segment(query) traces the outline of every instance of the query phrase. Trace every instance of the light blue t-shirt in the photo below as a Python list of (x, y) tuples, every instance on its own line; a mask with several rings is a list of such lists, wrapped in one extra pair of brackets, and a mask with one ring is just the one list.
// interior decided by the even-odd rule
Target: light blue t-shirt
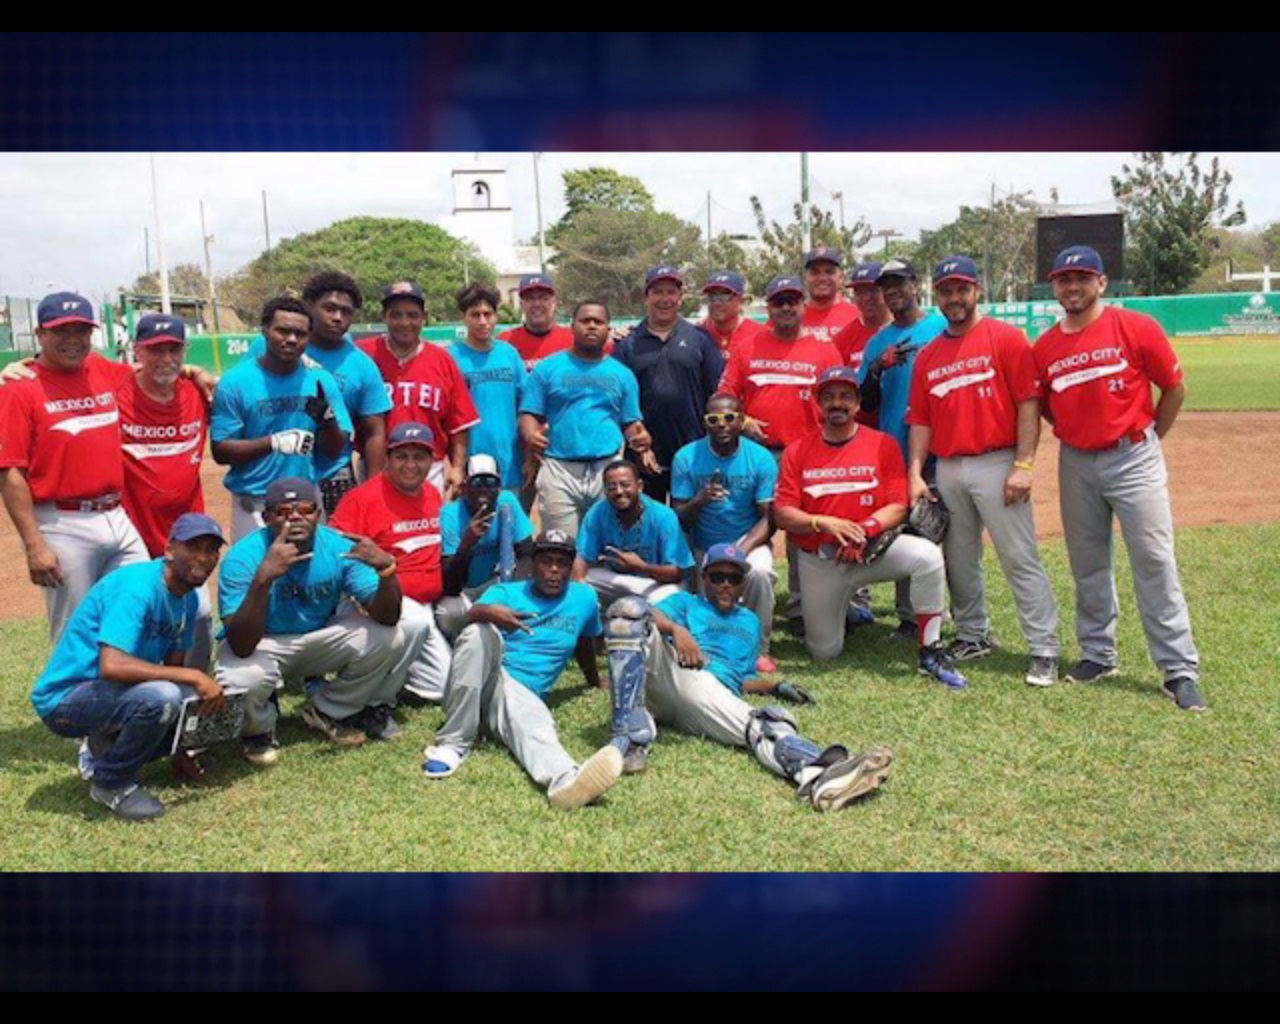
[(707, 484), (718, 471), (729, 494), (724, 500), (708, 502), (700, 511), (693, 530), (694, 546), (702, 552), (717, 543), (737, 543), (759, 520), (758, 503), (774, 501), (778, 477), (778, 468), (774, 456), (762, 446), (744, 437), (739, 439), (737, 451), (728, 457), (718, 456), (712, 447), (710, 438), (703, 438), (680, 449), (673, 460), (671, 492), (673, 499), (683, 501), (693, 499)]
[(554, 687), (574, 653), (580, 636), (596, 637), (602, 635), (598, 596), (589, 585), (570, 581), (559, 598), (546, 597), (536, 591), (532, 580), (495, 584), (478, 599), (477, 605), (502, 605), (531, 615), (524, 623), (532, 629), (532, 634), (517, 629), (504, 633), (503, 667), (510, 675), (536, 694), (543, 696)]
[[(288, 635), (308, 633), (322, 628), (335, 613), (341, 598), (349, 596), (366, 605), (378, 591), (380, 582), (377, 572), (364, 562), (340, 557), (355, 546), (354, 542), (326, 526), (317, 526), (312, 557), (298, 563), (271, 584), (265, 635)], [(219, 612), (224, 625), (240, 608), (272, 542), (271, 529), (263, 528), (248, 535), (232, 546), (223, 558), (219, 580)]]
[(562, 351), (540, 361), (529, 375), (520, 409), (545, 418), (549, 425), (549, 457), (577, 461), (609, 457), (619, 452), (625, 440), (621, 426), (641, 420), (638, 382), (631, 370), (611, 357), (595, 362), (581, 359), (571, 351)]
[(162, 559), (120, 567), (97, 582), (77, 607), (43, 674), (37, 680), (31, 700), (42, 719), (54, 711), (66, 693), (82, 682), (100, 679), (100, 645), (105, 645), (154, 664), (162, 664), (169, 653), (191, 648), (199, 597), (194, 591), (181, 598), (169, 591), (164, 582), (164, 563)]
[(945, 330), (948, 321), (939, 313), (933, 313), (907, 328), (900, 328), (891, 322), (876, 333), (868, 343), (858, 375), (859, 385), (864, 382), (873, 360), (886, 351), (904, 341), (918, 346), (906, 362), (884, 371), (881, 377), (881, 404), (879, 410), (879, 430), (896, 438), (906, 459), (909, 429), (906, 418), (916, 354)]
[(522, 358), (515, 347), (506, 342), (496, 341), (489, 352), (476, 351), (463, 341), (450, 344), (449, 351), (466, 380), (470, 393), (482, 418), (470, 431), (468, 444), (469, 454), (489, 454), (497, 460), (504, 488), (519, 488), (523, 482), (523, 453), (518, 427), (517, 414), (527, 375)]
[(639, 519), (632, 527), (624, 529), (613, 506), (603, 498), (590, 508), (583, 518), (578, 537), (578, 553), (589, 564), (595, 564), (607, 546), (637, 553), (650, 565), (674, 565), (686, 570), (694, 565), (694, 560), (676, 513), (667, 506), (661, 505), (642, 494), (641, 499), (643, 511)]
[[(498, 511), (485, 535), (473, 546), (465, 586), (469, 588), (481, 586), (496, 574), (499, 562), (500, 522), (501, 509), (509, 508), (513, 517), (513, 543), (517, 544), (533, 536), (532, 522), (524, 511), (515, 495), (507, 491), (500, 491), (498, 499)], [(473, 517), (462, 498), (445, 504), (441, 513), (442, 551), (445, 558), (455, 555), (461, 546), (461, 540)]]
[[(353, 427), (337, 381), (326, 371), (301, 364), (289, 375), (279, 375), (265, 370), (257, 359), (245, 359), (235, 366), (222, 378), (215, 392), (211, 416), (210, 437), (212, 442), (261, 438), (286, 429), (301, 429), (317, 435), (319, 427), (305, 409), (306, 401), (315, 395), (318, 384), (330, 402), (340, 428), (351, 435)], [(288, 476), (297, 476), (313, 481), (322, 479), (320, 453), (287, 455), (272, 451), (261, 458), (229, 468), (224, 483), (232, 493), (263, 496), (272, 480)]]
[[(338, 384), (344, 403), (353, 422), (369, 416), (388, 414), (392, 408), (381, 374), (373, 360), (358, 348), (347, 334), (336, 349), (327, 349), (317, 345), (308, 345), (305, 355), (334, 377)], [(317, 452), (315, 458), (319, 479), (326, 479), (351, 464), (354, 438), (349, 438), (339, 459), (330, 459)], [(246, 359), (256, 359), (266, 354), (266, 340), (261, 334), (251, 346)]]
[(704, 668), (736, 694), (741, 694), (745, 683), (755, 676), (761, 637), (759, 618), (750, 610), (738, 604), (727, 613), (722, 613), (707, 599), (682, 591), (659, 602), (657, 607), (668, 617), (691, 633), (708, 661)]

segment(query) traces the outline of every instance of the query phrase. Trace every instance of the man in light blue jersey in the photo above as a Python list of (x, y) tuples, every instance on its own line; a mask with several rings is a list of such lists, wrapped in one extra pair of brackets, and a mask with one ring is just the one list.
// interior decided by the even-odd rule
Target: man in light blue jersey
[(212, 453), (216, 462), (231, 467), (224, 482), (232, 496), (232, 542), (263, 526), (262, 512), (267, 488), (273, 480), (290, 475), (316, 482), (324, 470), (323, 460), (340, 460), (354, 431), (337, 381), (326, 371), (306, 365), (303, 360), (313, 316), (307, 306), (294, 298), (275, 298), (266, 303), (261, 320), (267, 348), (261, 357), (242, 361), (225, 375), (214, 397), (210, 432)]
[(466, 338), (449, 346), (449, 352), (460, 368), (482, 420), (470, 430), (469, 453), (493, 456), (498, 465), (503, 488), (519, 492), (524, 480), (524, 455), (517, 422), (519, 406), (527, 374), (522, 357), (513, 345), (493, 338), (500, 295), (493, 285), (478, 283), (466, 286), (457, 293), (456, 302), (466, 329)]
[(746, 551), (732, 545), (716, 544), (709, 549), (702, 564), (707, 596), (679, 592), (652, 606), (640, 598), (624, 597), (609, 608), (605, 626), (613, 699), (612, 744), (624, 754), (624, 768), (630, 775), (644, 770), (659, 722), (729, 745), (749, 748), (764, 767), (798, 784), (798, 795), (821, 811), (836, 810), (879, 787), (889, 773), (894, 755), (885, 747), (876, 747), (859, 756), (836, 744), (824, 749), (799, 734), (795, 718), (782, 707), (755, 708), (742, 698), (743, 692), (767, 694), (796, 704), (813, 702), (805, 691), (787, 682), (764, 682), (753, 678), (761, 631), (754, 613), (740, 605), (748, 566)]
[(76, 609), (33, 693), (32, 702), (47, 726), (60, 736), (88, 739), (81, 761), (81, 774), (92, 780), (90, 796), (122, 818), (141, 821), (164, 814), (165, 806), (137, 783), (143, 765), (167, 752), (184, 701), (195, 696), (207, 701), (210, 711), (219, 709), (223, 688), (202, 669), (183, 667), (184, 656), (192, 646), (198, 609), (197, 589), (212, 575), (225, 540), (217, 522), (202, 513), (184, 513), (174, 522), (163, 559), (121, 567), (96, 583)]
[(623, 756), (615, 745), (604, 746), (579, 766), (563, 747), (544, 699), (560, 678), (571, 656), (575, 657), (589, 685), (600, 685), (592, 638), (602, 635), (596, 594), (588, 587), (569, 580), (576, 550), (572, 538), (555, 529), (542, 534), (534, 543), (531, 579), (521, 582), (500, 583), (490, 588), (469, 612), (469, 623), (458, 639), (445, 697), (446, 721), (425, 753), (424, 773), (430, 780), (451, 776), (471, 751), (482, 727), (508, 748), (538, 785), (546, 788), (550, 804), (561, 809), (575, 809), (596, 800), (620, 778)]
[(603, 469), (620, 455), (625, 444), (652, 462), (649, 434), (641, 420), (638, 382), (631, 371), (603, 352), (609, 335), (609, 311), (602, 302), (580, 302), (573, 314), (574, 347), (541, 360), (529, 375), (520, 407), (520, 429), (527, 450), (542, 463), (537, 475), (537, 501), (543, 529), (560, 529), (575, 538), (584, 514), (603, 496)]
[(771, 513), (778, 477), (776, 458), (766, 447), (741, 436), (746, 422), (739, 399), (726, 395), (716, 395), (708, 402), (704, 422), (709, 435), (684, 447), (677, 454), (672, 467), (672, 500), (683, 527), (692, 534), (695, 558), (699, 558), (715, 544), (732, 544), (746, 552), (749, 563), (744, 600), (760, 621), (762, 639), (757, 671), (771, 673), (778, 668), (769, 655), (777, 580), (771, 542), (772, 532)]
[(408, 667), (404, 655), (414, 645), (399, 624), (402, 597), (395, 558), (366, 538), (356, 541), (319, 524), (321, 510), (315, 485), (303, 478), (282, 478), (269, 485), (265, 506), (266, 526), (234, 544), (224, 560), (219, 582), (219, 598), (225, 638), (219, 652), (216, 678), (227, 687), (247, 691), (243, 756), (256, 765), (273, 765), (280, 755), (274, 732), (279, 709), (272, 697), (289, 680), (316, 680), (302, 714), (302, 721), (340, 746), (357, 746), (369, 736), (388, 740), (400, 731), (389, 714)]

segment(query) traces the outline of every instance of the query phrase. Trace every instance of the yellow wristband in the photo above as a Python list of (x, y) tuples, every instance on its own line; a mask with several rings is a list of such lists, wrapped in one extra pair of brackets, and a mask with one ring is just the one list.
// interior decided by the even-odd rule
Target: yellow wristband
[(1034, 463), (1030, 461), (1015, 461), (1013, 464), (1014, 468), (1024, 470), (1030, 473), (1034, 468)]
[(814, 516), (811, 521), (811, 529), (814, 534), (821, 532), (820, 528), (818, 524), (818, 517)]
[(398, 567), (397, 563), (394, 562), (384, 569), (377, 572), (380, 578), (387, 578), (396, 574)]

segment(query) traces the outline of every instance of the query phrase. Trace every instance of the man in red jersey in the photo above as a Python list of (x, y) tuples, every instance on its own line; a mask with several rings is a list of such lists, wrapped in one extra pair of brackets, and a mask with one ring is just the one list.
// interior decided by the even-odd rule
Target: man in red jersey
[(1059, 651), (1057, 608), (1051, 584), (1039, 557), (1030, 496), (1034, 458), (1039, 436), (1040, 390), (1030, 343), (1017, 327), (984, 317), (977, 308), (981, 290), (977, 265), (966, 256), (951, 256), (938, 263), (933, 275), (935, 298), (949, 326), (916, 357), (908, 412), (909, 436), (908, 490), (911, 502), (930, 495), (923, 471), (930, 452), (936, 457), (936, 486), (951, 515), (943, 547), (957, 636), (948, 651), (956, 662), (985, 657), (992, 649), (982, 567), (983, 529), (991, 536), (1014, 600), (1032, 659), (1024, 680), (1030, 685), (1049, 686), (1056, 682)]
[[(892, 314), (885, 303), (882, 292), (877, 282), (883, 265), (878, 261), (868, 261), (858, 265), (850, 277), (850, 285), (859, 317), (840, 330), (832, 340), (846, 364), (857, 370), (861, 367), (864, 352), (869, 341), (878, 331), (892, 320)], [(860, 422), (876, 426), (876, 416), (860, 410)]]
[(800, 334), (805, 337), (813, 337), (822, 342), (831, 342), (841, 329), (859, 318), (857, 308), (843, 297), (844, 274), (842, 253), (834, 248), (820, 244), (810, 251), (805, 258), (805, 278), (808, 294)]
[(0, 392), (0, 473), (4, 505), (22, 541), (31, 582), (44, 588), (52, 641), (56, 644), (73, 612), (96, 581), (119, 566), (148, 560), (147, 549), (123, 507), (124, 475), (116, 391), (131, 374), (131, 368), (90, 355), (91, 337), (95, 322), (90, 301), (74, 293), (62, 292), (46, 296), (38, 306), (36, 335), (41, 351), (32, 367), (34, 379), (10, 381)]
[(751, 339), (765, 330), (764, 326), (758, 322), (742, 315), (742, 302), (747, 287), (743, 275), (735, 271), (723, 270), (710, 275), (703, 289), (708, 305), (708, 316), (700, 325), (715, 339), (727, 361), (733, 349), (744, 347)]
[[(818, 429), (821, 421), (810, 391), (823, 370), (841, 365), (839, 353), (832, 345), (811, 335), (805, 337), (801, 328), (804, 288), (798, 277), (776, 276), (765, 289), (770, 319), (766, 329), (747, 345), (734, 349), (718, 391), (738, 398), (748, 419), (746, 436), (770, 449), (780, 464), (785, 447)], [(787, 615), (791, 620), (800, 618), (800, 583), (794, 542), (789, 535), (787, 542), (789, 593)]]
[[(383, 472), (342, 497), (330, 525), (351, 537), (366, 537), (396, 558), (396, 570), (403, 593), (400, 624), (407, 641), (403, 657), (391, 669), (391, 674), (403, 673), (407, 679), (403, 687), (420, 699), (441, 702), (451, 660), (451, 648), (436, 624), (433, 605), (443, 594), (441, 511), (440, 493), (427, 483), (433, 459), (434, 440), (429, 426), (409, 421), (394, 428), (387, 441), (387, 464)], [(387, 705), (384, 711), (367, 710), (376, 720), (358, 723), (371, 738), (392, 739), (400, 733)]]
[(536, 363), (548, 356), (573, 347), (573, 337), (571, 328), (557, 324), (555, 317), (557, 308), (556, 293), (552, 279), (548, 274), (537, 273), (522, 276), (518, 286), (518, 294), (522, 315), (522, 325), (500, 334), (499, 340), (508, 342), (516, 348), (524, 361), (526, 370), (531, 370)]
[(895, 439), (856, 423), (859, 395), (855, 371), (844, 365), (823, 371), (814, 390), (825, 421), (821, 428), (789, 446), (784, 457), (775, 510), (775, 522), (794, 538), (798, 547), (806, 648), (815, 660), (831, 660), (843, 650), (846, 622), (842, 610), (859, 587), (877, 582), (909, 580), (912, 607), (917, 616), (920, 644), (919, 671), (955, 689), (968, 686), (939, 641), (945, 600), (945, 569), (940, 548), (923, 538), (901, 533), (875, 562), (866, 565), (863, 556), (869, 540), (901, 524), (907, 517), (906, 471)]
[[(1117, 673), (1116, 629), (1118, 613), (1113, 564), (1113, 516), (1119, 519), (1134, 576), (1138, 604), (1151, 655), (1164, 676), (1163, 690), (1182, 710), (1201, 711), (1207, 707), (1198, 687), (1199, 659), (1175, 560), (1173, 519), (1168, 494), (1168, 477), (1160, 441), (1172, 427), (1187, 393), (1176, 354), (1157, 321), (1145, 315), (1101, 304), (1107, 281), (1101, 256), (1088, 246), (1074, 246), (1059, 252), (1050, 275), (1056, 296), (1067, 316), (1038, 340), (1033, 351), (1045, 398), (1043, 413), (1061, 442), (1059, 465), (1061, 511), (1068, 553), (1076, 586), (1077, 630), (1082, 660), (1067, 673), (1068, 681), (1091, 682)], [(1153, 406), (1151, 384), (1162, 392)]]
[(468, 431), (481, 420), (459, 367), (445, 349), (423, 341), (421, 335), (425, 322), (425, 296), (420, 286), (410, 281), (399, 281), (387, 287), (382, 302), (387, 335), (360, 340), (359, 347), (376, 361), (393, 405), (388, 426), (392, 429), (404, 422), (418, 422), (430, 427), (434, 440), (432, 484), (446, 500), (455, 496), (463, 484), (468, 448)]

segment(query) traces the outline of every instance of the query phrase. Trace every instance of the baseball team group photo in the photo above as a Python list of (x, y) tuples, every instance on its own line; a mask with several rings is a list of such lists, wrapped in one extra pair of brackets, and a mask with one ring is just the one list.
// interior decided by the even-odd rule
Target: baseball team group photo
[[(1280, 267), (1280, 222), (1249, 222), (1224, 155), (1124, 154), (1078, 206), (997, 186), (913, 239), (856, 212), (855, 154), (803, 156), (800, 201), (750, 195), (757, 233), (712, 232), (718, 202), (706, 191), (704, 225), (661, 210), (666, 179), (561, 159), (564, 200), (521, 241), (511, 183), (531, 160), (455, 158), (451, 215), (355, 216), (264, 245), (236, 272), (213, 274), (201, 201), (202, 263), (165, 265), (154, 156), (145, 274), (113, 291), (64, 273), (28, 301), (6, 298), (0, 338), (0, 565), (0, 866), (7, 870), (1272, 870), (1280, 864), (1275, 828), (1277, 631), (1268, 596), (1280, 575), (1280, 529), (1255, 465), (1280, 438), (1280, 299), (1272, 300), (1271, 246)], [(846, 183), (820, 202), (811, 175)]]

